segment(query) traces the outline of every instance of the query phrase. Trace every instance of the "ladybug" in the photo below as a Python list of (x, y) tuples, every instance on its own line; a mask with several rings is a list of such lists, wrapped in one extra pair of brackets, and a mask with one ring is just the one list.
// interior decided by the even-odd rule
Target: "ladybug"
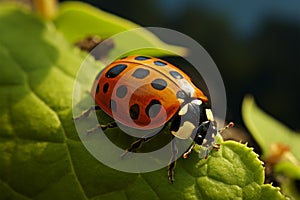
[[(173, 65), (163, 60), (152, 57), (137, 55), (133, 55), (115, 61), (109, 65), (97, 75), (92, 88), (91, 93), (97, 105), (85, 112), (82, 116), (88, 116), (89, 112), (94, 109), (101, 109), (115, 120), (128, 127), (135, 129), (149, 130), (161, 127), (171, 122), (170, 130), (171, 136), (184, 140), (189, 138), (193, 139), (194, 143), (188, 151), (184, 155), (185, 158), (189, 154), (196, 144), (209, 147), (214, 146), (214, 136), (217, 134), (216, 125), (212, 112), (208, 104), (208, 99), (201, 90), (192, 83), (191, 78), (182, 71)], [(172, 154), (168, 168), (168, 176), (171, 183), (174, 181), (173, 170), (175, 166), (175, 158), (178, 151), (174, 141), (172, 144)], [(138, 148), (145, 142), (154, 136), (149, 137), (143, 137), (130, 145), (126, 152), (134, 151)], [(117, 127), (116, 121), (106, 125), (98, 125), (104, 130), (108, 128), (112, 128)]]

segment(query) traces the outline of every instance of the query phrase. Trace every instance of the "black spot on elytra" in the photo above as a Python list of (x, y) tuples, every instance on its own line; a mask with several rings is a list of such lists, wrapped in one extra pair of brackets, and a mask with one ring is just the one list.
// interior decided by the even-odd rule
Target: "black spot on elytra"
[(133, 120), (134, 120), (138, 119), (140, 111), (139, 105), (137, 104), (135, 104), (131, 106), (129, 110), (130, 116)]
[(166, 66), (167, 64), (167, 63), (160, 61), (154, 61), (154, 64), (157, 66)]
[(147, 106), (145, 111), (146, 111), (147, 116), (150, 118), (155, 118), (160, 111), (162, 106), (160, 102), (161, 101), (159, 101), (155, 99), (153, 99)]
[(108, 91), (109, 85), (110, 84), (106, 83), (103, 85), (103, 93), (106, 93)]
[(149, 75), (150, 71), (147, 69), (139, 68), (137, 69), (136, 69), (132, 75), (134, 77), (140, 79), (142, 79)]
[(138, 61), (146, 60), (150, 59), (150, 57), (142, 56), (138, 56), (134, 58), (136, 59), (134, 60), (140, 60)]
[(161, 79), (155, 79), (155, 80), (151, 82), (151, 86), (155, 89), (158, 90), (162, 90), (166, 88), (167, 86), (167, 82), (165, 80)]
[(111, 99), (110, 102), (110, 107), (113, 112), (116, 112), (117, 110), (117, 105), (115, 101)]
[(119, 64), (117, 65), (116, 65), (107, 71), (105, 75), (107, 78), (114, 78), (120, 74), (121, 72), (127, 68), (127, 65), (123, 64)]
[(185, 92), (181, 91), (178, 91), (176, 95), (177, 98), (184, 99), (186, 98), (186, 96)]
[(181, 74), (176, 71), (170, 71), (170, 73), (169, 71), (170, 75), (176, 79), (182, 79), (183, 77)]
[(110, 84), (106, 83), (103, 85), (103, 93), (106, 93), (108, 91), (109, 85)]
[(127, 87), (125, 85), (121, 85), (121, 86), (117, 88), (116, 93), (117, 97), (121, 98), (125, 97), (128, 91)]
[(96, 89), (96, 95), (99, 91), (99, 84), (98, 82)]

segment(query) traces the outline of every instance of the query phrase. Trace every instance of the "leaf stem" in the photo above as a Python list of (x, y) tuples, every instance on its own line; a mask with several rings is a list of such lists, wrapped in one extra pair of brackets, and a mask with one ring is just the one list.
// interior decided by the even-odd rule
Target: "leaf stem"
[(57, 7), (58, 1), (56, 0), (33, 0), (34, 5), (36, 12), (40, 14), (43, 17), (47, 19), (50, 19), (55, 15)]

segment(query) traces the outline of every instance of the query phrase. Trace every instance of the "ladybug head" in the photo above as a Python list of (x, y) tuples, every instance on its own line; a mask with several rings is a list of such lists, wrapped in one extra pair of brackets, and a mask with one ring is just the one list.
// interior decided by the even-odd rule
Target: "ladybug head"
[(202, 105), (200, 106), (201, 118), (199, 125), (197, 129), (193, 134), (194, 141), (199, 145), (209, 144), (209, 143), (213, 142), (214, 138), (217, 133), (217, 126), (212, 113), (211, 109)]
[[(194, 141), (196, 143), (199, 145), (203, 145), (211, 143), (215, 142), (214, 141), (214, 136), (217, 134), (216, 123), (215, 121), (203, 121), (198, 127), (197, 132), (195, 132)], [(210, 136), (208, 137), (206, 137), (209, 132)]]

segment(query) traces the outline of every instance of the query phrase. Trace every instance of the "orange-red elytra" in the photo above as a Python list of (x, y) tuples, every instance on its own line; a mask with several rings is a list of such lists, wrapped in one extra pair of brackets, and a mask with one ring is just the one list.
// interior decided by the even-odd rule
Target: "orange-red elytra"
[[(185, 139), (192, 138), (194, 142), (191, 147), (184, 155), (186, 158), (193, 148), (195, 143), (204, 146), (213, 146), (214, 138), (217, 133), (216, 124), (211, 110), (208, 104), (208, 98), (199, 88), (195, 86), (188, 75), (173, 65), (163, 60), (152, 57), (138, 55), (134, 55), (119, 59), (110, 64), (98, 74), (92, 88), (91, 93), (95, 100), (96, 105), (115, 120), (128, 127), (136, 129), (146, 130), (158, 128), (163, 126), (167, 123), (171, 121), (170, 132), (174, 138)], [(168, 169), (169, 181), (174, 182), (173, 169), (175, 165), (175, 156), (177, 153), (177, 148), (174, 141), (172, 149), (172, 156)], [(147, 141), (150, 138), (141, 138), (130, 146), (126, 151), (133, 151), (141, 146), (143, 142)], [(111, 128), (116, 127), (116, 123), (107, 127)]]

